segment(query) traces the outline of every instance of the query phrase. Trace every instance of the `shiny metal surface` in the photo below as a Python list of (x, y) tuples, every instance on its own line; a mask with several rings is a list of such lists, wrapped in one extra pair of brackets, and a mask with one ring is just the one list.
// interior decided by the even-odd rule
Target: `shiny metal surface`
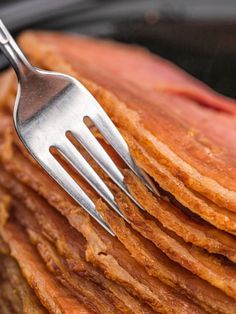
[(55, 148), (74, 168), (99, 194), (120, 216), (126, 219), (117, 207), (113, 194), (68, 138), (66, 134), (70, 132), (90, 154), (115, 183), (137, 204), (136, 200), (131, 196), (125, 184), (123, 175), (90, 131), (84, 121), (85, 117), (89, 117), (107, 140), (137, 176), (152, 190), (153, 189), (148, 180), (136, 165), (131, 156), (127, 144), (113, 123), (95, 99), (79, 81), (70, 76), (38, 69), (32, 66), (27, 60), (0, 19), (0, 46), (14, 68), (18, 78), (18, 92), (14, 110), (14, 121), (16, 130), (21, 140), (33, 156), (48, 173), (75, 200), (112, 235), (115, 235), (97, 211), (95, 205), (71, 176), (67, 172), (60, 162), (52, 155), (50, 148)]

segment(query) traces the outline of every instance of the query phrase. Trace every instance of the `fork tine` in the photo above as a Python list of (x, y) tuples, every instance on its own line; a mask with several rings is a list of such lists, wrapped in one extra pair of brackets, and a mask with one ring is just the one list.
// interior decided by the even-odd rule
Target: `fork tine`
[(72, 133), (75, 137), (80, 143), (90, 154), (94, 159), (113, 181), (132, 199), (135, 204), (142, 208), (141, 206), (134, 197), (130, 193), (127, 187), (124, 182), (124, 176), (112, 160), (111, 158), (102, 146), (84, 123), (84, 127), (80, 126), (79, 131), (74, 131), (73, 129)]
[(83, 127), (80, 127), (79, 131), (74, 131), (72, 132), (73, 134), (80, 143), (90, 154), (97, 162), (101, 167), (119, 186), (123, 185), (124, 176), (123, 175), (102, 146), (91, 132), (85, 124)]
[(95, 107), (97, 108), (96, 109), (99, 114), (91, 114), (91, 117), (90, 117), (96, 126), (110, 144), (131, 169), (145, 184), (153, 193), (156, 193), (156, 191), (152, 185), (151, 185), (146, 176), (142, 171), (136, 164), (130, 154), (129, 149), (127, 144), (118, 130), (106, 113), (99, 105)]
[(109, 189), (106, 185), (80, 153), (70, 141), (65, 137), (61, 145), (54, 145), (60, 152), (67, 161), (74, 167), (91, 186), (98, 192), (100, 196), (104, 198), (113, 209), (124, 219), (129, 222), (119, 209), (116, 203), (113, 195)]
[(49, 152), (48, 154), (44, 154), (44, 156), (40, 158), (37, 158), (40, 163), (44, 168), (54, 179), (79, 205), (90, 215), (106, 230), (113, 236), (115, 236), (114, 232), (110, 228), (99, 213), (96, 210), (96, 206), (87, 195), (74, 180), (60, 164)]

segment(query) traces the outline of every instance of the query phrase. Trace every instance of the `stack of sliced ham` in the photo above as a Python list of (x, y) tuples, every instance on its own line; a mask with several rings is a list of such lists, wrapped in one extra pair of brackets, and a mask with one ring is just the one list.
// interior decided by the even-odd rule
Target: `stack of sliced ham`
[(25, 32), (19, 39), (20, 45), (33, 64), (39, 67), (69, 74), (79, 79), (97, 99), (123, 135), (137, 164), (149, 175), (157, 189), (158, 194), (152, 194), (127, 167), (106, 142), (96, 128), (91, 124), (90, 129), (123, 172), (128, 188), (145, 210), (139, 209), (107, 176), (91, 157), (78, 143), (74, 144), (113, 192), (120, 209), (129, 220), (129, 225), (101, 200), (94, 190), (62, 160), (66, 168), (95, 203), (97, 208), (117, 236), (113, 238), (104, 230), (47, 175), (29, 155), (15, 134), (12, 119), (12, 113), (16, 90), (16, 80), (11, 70), (1, 75), (0, 82), (0, 265), (1, 272), (0, 281), (0, 313), (101, 313), (132, 313), (136, 314), (159, 313), (212, 313), (233, 314), (236, 310), (236, 101), (219, 95), (169, 62), (141, 48), (112, 42), (69, 35), (43, 32)]

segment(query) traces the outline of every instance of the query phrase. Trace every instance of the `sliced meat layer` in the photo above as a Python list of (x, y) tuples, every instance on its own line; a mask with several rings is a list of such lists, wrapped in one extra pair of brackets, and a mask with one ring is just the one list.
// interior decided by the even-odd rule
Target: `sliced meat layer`
[[(166, 225), (167, 228), (175, 232), (186, 241), (206, 249), (211, 253), (215, 253), (224, 255), (235, 262), (235, 239), (224, 232), (222, 232), (207, 224), (198, 223), (192, 219), (182, 211), (163, 200), (153, 197), (150, 193), (146, 193), (141, 186), (133, 183), (129, 182), (130, 187), (137, 198), (150, 213), (160, 220), (161, 223)], [(158, 180), (158, 184), (165, 190), (171, 192), (174, 197), (180, 202), (203, 218), (219, 228), (235, 234), (236, 226), (236, 215), (233, 213), (218, 207), (185, 187), (183, 183), (177, 178), (172, 176), (165, 168), (152, 159), (143, 151), (138, 154), (143, 154), (143, 163), (145, 170), (151, 171), (153, 177)], [(22, 158), (16, 150), (9, 148), (10, 144), (5, 142), (4, 154), (9, 154), (5, 159), (8, 164), (8, 170), (23, 178), (27, 177), (24, 173), (28, 167), (32, 167)], [(107, 144), (106, 149), (116, 162), (118, 162), (117, 157)], [(140, 146), (134, 146), (130, 145), (135, 158), (138, 150), (141, 150)], [(16, 143), (22, 150), (22, 152), (28, 156), (25, 151), (19, 143), (19, 140), (15, 139)], [(94, 168), (101, 176), (106, 178), (98, 167)], [(33, 181), (34, 179), (31, 171), (27, 171)], [(89, 160), (90, 164), (94, 165), (91, 158)], [(130, 142), (128, 134), (125, 138)], [(125, 167), (124, 163), (121, 163), (121, 167)], [(8, 147), (9, 153), (6, 153)], [(154, 207), (159, 208), (157, 211)], [(145, 197), (141, 197), (145, 193)], [(145, 199), (145, 205), (143, 202)]]
[[(99, 42), (95, 40), (88, 40), (74, 36), (67, 36), (43, 33), (25, 33), (20, 40), (21, 44), (34, 63), (45, 68), (66, 72), (78, 77), (94, 95), (117, 125), (119, 127), (127, 130), (151, 156), (157, 159), (173, 173), (178, 173), (184, 183), (190, 188), (200, 193), (221, 206), (236, 212), (236, 173), (234, 149), (230, 149), (235, 142), (235, 123), (229, 124), (222, 119), (222, 125), (224, 122), (226, 132), (231, 135), (231, 141), (223, 141), (215, 145), (212, 141), (207, 139), (210, 128), (206, 134), (201, 132), (202, 118), (197, 121), (192, 127), (198, 126), (197, 132), (193, 132), (190, 124), (180, 117), (190, 114), (188, 113), (193, 103), (184, 98), (186, 104), (181, 114), (175, 114), (179, 109), (179, 103), (183, 102), (183, 98), (156, 89), (146, 89), (137, 78), (133, 71), (127, 71), (130, 67), (130, 55), (132, 55), (132, 68), (136, 70), (142, 63), (142, 72), (151, 72), (150, 63), (155, 65), (155, 57), (146, 52), (116, 44)], [(90, 44), (103, 61), (98, 65), (85, 56), (88, 52), (82, 48), (85, 40), (87, 48)], [(99, 54), (101, 50), (95, 48), (96, 44), (103, 47), (103, 56)], [(235, 114), (231, 111), (233, 121), (235, 121)], [(114, 63), (114, 54), (119, 62)], [(155, 78), (160, 75), (157, 70)], [(204, 94), (205, 90), (198, 86)], [(70, 48), (66, 43), (71, 42)], [(217, 99), (221, 103), (221, 96)], [(225, 103), (222, 107), (228, 107)], [(194, 115), (195, 119), (200, 115)], [(38, 49), (34, 49), (36, 45)]]
[(23, 231), (15, 222), (8, 222), (0, 231), (3, 238), (9, 245), (11, 254), (17, 261), (25, 278), (33, 289), (41, 302), (49, 311), (51, 313), (77, 313), (93, 313), (84, 307), (76, 298), (71, 295), (68, 290), (62, 287), (57, 280), (52, 277), (47, 271), (35, 248), (31, 245)]
[[(19, 310), (19, 313), (30, 314), (44, 314), (49, 313), (42, 305), (37, 298), (34, 292), (28, 284), (23, 276), (17, 263), (15, 259), (10, 256), (10, 251), (9, 247), (6, 242), (5, 243), (3, 239), (0, 235), (0, 267), (1, 275), (4, 276), (4, 280), (7, 280), (12, 290), (16, 296), (16, 298), (10, 298), (12, 305), (15, 308)], [(15, 299), (19, 299), (16, 301)], [(0, 313), (4, 313), (3, 311)]]
[(27, 314), (44, 314), (48, 313), (39, 302), (34, 293), (22, 275), (18, 266), (15, 260), (9, 256), (4, 255), (6, 256), (1, 256), (1, 263), (3, 264), (3, 268), (5, 273), (12, 288), (16, 293), (18, 296), (22, 304), (22, 313)]
[[(67, 218), (69, 224), (81, 233), (79, 245), (80, 251), (78, 260), (74, 255), (73, 245), (68, 248), (62, 245), (66, 238), (58, 236), (56, 243), (47, 228), (42, 227), (43, 218), (36, 214), (36, 207), (26, 202), (38, 221), (37, 230), (33, 230), (30, 215), (20, 222), (28, 229), (28, 235), (38, 250), (51, 273), (46, 272), (52, 281), (52, 273), (68, 288), (60, 286), (64, 293), (68, 293), (68, 302), (73, 302), (77, 285), (86, 296), (86, 288), (99, 284), (86, 278), (86, 274), (92, 274), (89, 262), (99, 269), (100, 282), (111, 287), (103, 278), (103, 273), (111, 280), (118, 283), (130, 293), (151, 306), (153, 310), (166, 313), (202, 312), (200, 308), (178, 292), (186, 294), (205, 309), (221, 312), (234, 313), (235, 303), (211, 284), (236, 300), (236, 273), (235, 266), (188, 243), (192, 243), (209, 251), (223, 255), (235, 262), (235, 238), (214, 228), (215, 227), (236, 235), (236, 187), (235, 183), (236, 173), (235, 166), (236, 156), (233, 147), (235, 127), (235, 115), (232, 102), (216, 95), (174, 69), (168, 68), (163, 85), (154, 72), (150, 77), (147, 84), (140, 85), (127, 69), (134, 70), (136, 59), (129, 64), (127, 56), (136, 54), (142, 68), (138, 75), (148, 76), (151, 72), (150, 65), (160, 67), (161, 61), (140, 50), (110, 43), (101, 44), (95, 40), (79, 39), (42, 33), (24, 35), (22, 41), (26, 50), (37, 64), (47, 68), (67, 72), (81, 79), (99, 101), (123, 133), (138, 164), (157, 181), (160, 187), (179, 203), (208, 222), (195, 221), (181, 210), (162, 198), (155, 198), (149, 193), (145, 196), (146, 190), (128, 173), (126, 177), (130, 190), (148, 211), (143, 213), (111, 184), (104, 178), (115, 194), (119, 206), (131, 222), (132, 228), (128, 226), (102, 202), (98, 198), (96, 194), (81, 180), (77, 179), (86, 192), (97, 204), (99, 209), (115, 231), (120, 242), (107, 234), (92, 220), (57, 186), (40, 169), (27, 155), (19, 144), (15, 147), (12, 140), (12, 126), (3, 118), (4, 132), (0, 140), (1, 159), (5, 169), (42, 196), (51, 205)], [(96, 44), (98, 56), (102, 50), (107, 57), (113, 50), (120, 66), (116, 67), (107, 59), (101, 71), (89, 61), (93, 54), (86, 55), (82, 47), (93, 47), (96, 52)], [(177, 78), (195, 92), (187, 93), (185, 89), (167, 88), (168, 76), (173, 84)], [(222, 126), (213, 128), (209, 122), (203, 123), (204, 116), (210, 121), (213, 117)], [(3, 236), (7, 227), (21, 229), (16, 222), (10, 222), (3, 229)], [(18, 261), (25, 277), (30, 281), (25, 274), (21, 254), (18, 254)], [(27, 46), (29, 39), (39, 47), (38, 51)], [(218, 140), (218, 135), (224, 126), (228, 133)], [(73, 48), (63, 48), (62, 42), (73, 42)], [(59, 306), (49, 293), (48, 308), (54, 303)], [(19, 253), (19, 245), (13, 236), (10, 240), (17, 248)], [(3, 106), (5, 111), (11, 101), (8, 99)], [(189, 271), (208, 281), (211, 285), (198, 278)], [(206, 102), (202, 102), (201, 92), (206, 96)], [(46, 61), (41, 57), (47, 54), (49, 57)], [(185, 270), (174, 262), (177, 262), (190, 271)], [(75, 50), (81, 46), (81, 55)], [(194, 117), (192, 122), (189, 116), (190, 111)], [(15, 193), (22, 199), (18, 188)], [(148, 263), (155, 265), (151, 271)], [(105, 302), (104, 307), (114, 306)], [(50, 281), (49, 292), (54, 283)], [(85, 284), (79, 285), (78, 278)], [(194, 281), (197, 287), (190, 286)], [(178, 217), (177, 224), (174, 217)], [(77, 269), (77, 274), (72, 273)], [(73, 237), (69, 240), (73, 243)]]
[(204, 197), (194, 191), (190, 189), (183, 183), (181, 178), (176, 171), (174, 175), (164, 166), (157, 161), (159, 160), (152, 157), (132, 138), (126, 132), (125, 137), (129, 145), (133, 155), (140, 167), (146, 171), (159, 185), (162, 189), (170, 193), (175, 197), (178, 202), (207, 221), (211, 224), (220, 229), (228, 232), (234, 235), (236, 234), (236, 217), (235, 213), (218, 206)]
[[(143, 270), (126, 252), (124, 248), (116, 241), (111, 244), (111, 238), (105, 233), (104, 235), (110, 243), (110, 246), (115, 245), (116, 251), (116, 256), (111, 249), (111, 252), (104, 252), (106, 242), (101, 240), (101, 237), (94, 232), (89, 231), (90, 236), (96, 236), (96, 239), (93, 239), (93, 253), (90, 247), (88, 247), (86, 253), (88, 259), (88, 255), (91, 251), (93, 259), (95, 258), (94, 262), (99, 262), (99, 266), (103, 268), (111, 277), (119, 282), (122, 280), (124, 285), (128, 287), (131, 293), (133, 293), (148, 303), (156, 310), (165, 313), (175, 313), (176, 311), (179, 313), (183, 312), (186, 307), (190, 309), (194, 312), (202, 312), (200, 310), (184, 297), (180, 296), (171, 289), (164, 285), (159, 281), (148, 276)], [(90, 226), (87, 215), (79, 217), (77, 213), (76, 217), (79, 224), (78, 218), (85, 220), (81, 223), (88, 232)]]
[[(174, 311), (176, 310), (176, 305), (179, 301), (179, 312), (183, 306), (186, 307), (187, 300), (183, 300), (168, 289), (169, 289), (156, 279), (149, 278), (144, 270), (137, 265), (135, 261), (131, 259), (124, 248), (125, 247), (120, 247), (119, 252), (124, 256), (119, 258), (119, 263), (125, 270), (120, 269), (120, 272), (124, 274), (122, 279), (126, 284), (130, 286), (130, 280), (131, 282), (130, 293), (137, 293), (137, 290), (143, 300), (149, 303), (156, 311), (166, 311), (165, 305), (169, 310)], [(58, 205), (58, 202), (67, 206), (59, 209), (65, 215), (66, 215), (71, 225), (75, 227), (84, 234), (86, 231), (86, 237), (91, 224), (86, 216), (76, 205), (72, 211), (73, 203), (68, 206), (68, 202), (66, 205), (66, 196), (61, 199), (61, 195), (51, 194), (52, 190), (51, 187), (48, 191)], [(95, 255), (97, 260), (102, 260), (104, 265), (99, 264), (98, 266), (109, 269), (112, 274), (112, 267), (117, 267), (116, 273), (119, 269), (116, 259), (111, 255), (103, 255), (98, 252)], [(45, 176), (45, 180), (48, 180), (48, 176), (41, 172), (41, 176)], [(106, 244), (102, 242), (100, 238), (101, 246), (105, 248)], [(58, 186), (53, 183), (56, 189), (62, 190)], [(88, 251), (92, 250), (88, 247), (86, 256), (88, 259)], [(97, 242), (95, 247), (96, 251), (99, 247)], [(147, 284), (151, 286), (148, 288), (144, 286)], [(171, 304), (175, 304), (175, 309), (173, 308)], [(84, 222), (80, 222), (80, 219), (85, 220)], [(171, 301), (172, 294), (173, 293), (173, 301)], [(82, 226), (85, 230), (80, 230)], [(128, 275), (131, 271), (132, 276)], [(96, 237), (100, 236), (95, 233)], [(78, 216), (78, 212), (82, 213)], [(129, 259), (126, 263), (125, 260)], [(93, 263), (94, 262), (94, 255), (93, 258)], [(154, 293), (151, 291), (157, 291)], [(139, 283), (141, 280), (142, 284)]]
[(32, 214), (21, 205), (17, 203), (14, 206), (15, 210), (15, 214), (18, 220), (26, 230), (31, 241), (36, 247), (47, 266), (47, 267), (61, 283), (67, 287), (77, 298), (79, 300), (85, 304), (93, 311), (96, 313), (122, 313), (118, 310), (117, 310), (109, 300), (108, 296), (106, 296), (101, 288), (97, 285), (88, 280), (84, 277), (79, 276), (69, 271), (68, 266), (64, 259), (60, 256), (51, 243), (40, 233), (40, 229), (35, 219)]
[(159, 277), (165, 282), (170, 285), (181, 291), (182, 290), (194, 300), (199, 303), (209, 311), (211, 312), (212, 310), (224, 313), (225, 311), (234, 313), (236, 304), (232, 299), (228, 297), (219, 290), (211, 286), (206, 282), (195, 276), (170, 260), (150, 242), (141, 237), (139, 233), (134, 232), (124, 221), (109, 209), (100, 201), (98, 201), (97, 205), (103, 215), (112, 227), (118, 237), (128, 250), (133, 257), (142, 264), (150, 275)]
[[(130, 204), (130, 206), (125, 206), (130, 210), (126, 211), (126, 215), (128, 215), (129, 219), (134, 222), (134, 227), (140, 226), (140, 222), (143, 222), (143, 228), (152, 229), (152, 233), (157, 235), (154, 238), (150, 235), (155, 244), (171, 258), (180, 264), (205, 280), (209, 281), (213, 285), (222, 290), (230, 296), (236, 299), (236, 275), (234, 267), (231, 267), (223, 264), (215, 258), (206, 254), (202, 251), (196, 249), (188, 245), (176, 236), (171, 235), (165, 230), (163, 231), (160, 225), (155, 222), (151, 222), (151, 219), (146, 219), (138, 213), (138, 215), (127, 198), (121, 204)], [(31, 186), (35, 179), (35, 170), (28, 171), (29, 176), (27, 179), (26, 168), (28, 166), (22, 167), (22, 165), (15, 170), (15, 174), (22, 178), (24, 176), (25, 183), (31, 184)], [(23, 174), (20, 174), (21, 170), (19, 169), (24, 169)], [(17, 159), (24, 159), (20, 155)], [(47, 181), (47, 177), (45, 177), (43, 181)], [(86, 186), (83, 190), (87, 191)], [(138, 232), (142, 231), (139, 227)], [(39, 177), (43, 177), (41, 173)], [(155, 229), (159, 231), (155, 233)], [(83, 186), (82, 182), (79, 184)], [(48, 194), (46, 197), (50, 197)], [(39, 182), (37, 184), (39, 187)]]
[(210, 225), (196, 219), (192, 219), (188, 213), (171, 204), (171, 202), (159, 197), (154, 197), (148, 190), (137, 178), (131, 171), (127, 170), (125, 173), (125, 177), (126, 183), (130, 191), (146, 211), (160, 221), (163, 226), (173, 231), (187, 242), (192, 243), (197, 246), (205, 249), (211, 253), (215, 253), (224, 255), (232, 261), (236, 263), (236, 241), (234, 237), (213, 227)]
[[(159, 223), (146, 214), (141, 212), (125, 195), (120, 194), (116, 197), (119, 207), (132, 224), (132, 227), (142, 234), (142, 235), (150, 240), (170, 258), (208, 282), (220, 289), (233, 298), (236, 299), (236, 289), (235, 285), (236, 279), (235, 267), (233, 264), (232, 266), (225, 264), (215, 257), (208, 254), (201, 250), (182, 241), (179, 237), (168, 231)], [(114, 222), (113, 225), (110, 218), (114, 214), (109, 211), (109, 215), (106, 215), (106, 218), (115, 229)], [(99, 207), (101, 211), (103, 211), (103, 207), (100, 203)], [(118, 219), (117, 215), (112, 219)]]
[(85, 261), (85, 256), (86, 242), (82, 235), (73, 229), (63, 217), (49, 206), (46, 202), (41, 199), (34, 193), (18, 182), (8, 174), (1, 171), (1, 177), (8, 187), (14, 197), (17, 198), (34, 213), (41, 228), (44, 235), (53, 243), (54, 243), (58, 251), (67, 261), (71, 270), (77, 272), (78, 274), (87, 278), (103, 287), (107, 292), (117, 308), (126, 313), (151, 313), (151, 310), (130, 295), (130, 294), (117, 284), (105, 278), (101, 272), (93, 267)]
[[(196, 302), (203, 303), (205, 307), (212, 308), (216, 310), (224, 312), (226, 306), (229, 312), (231, 307), (234, 310), (235, 302), (231, 300), (212, 287), (191, 274), (182, 269), (176, 264), (172, 262), (163, 254), (148, 242), (143, 241), (144, 239), (139, 236), (132, 235), (132, 231), (122, 231), (124, 237), (122, 242), (126, 239), (124, 243), (126, 247), (130, 250), (132, 255), (136, 258), (138, 262), (145, 266), (150, 275), (156, 276), (166, 283), (172, 286), (178, 290), (187, 293), (191, 298), (195, 298)], [(71, 259), (71, 263), (76, 270), (77, 266), (81, 272), (81, 265), (76, 266), (76, 254), (81, 250), (78, 245), (81, 241), (79, 236), (71, 232), (69, 227), (65, 227), (63, 221), (57, 217), (46, 203), (39, 199), (36, 195), (20, 184), (10, 176), (8, 174), (8, 179), (4, 181), (9, 184), (8, 188), (12, 191), (13, 195), (22, 201), (33, 210), (41, 224), (46, 235), (50, 238), (58, 234), (58, 238), (53, 238), (61, 252), (67, 250), (66, 256)], [(148, 265), (152, 262), (153, 266), (153, 272)], [(63, 205), (67, 208), (73, 206), (68, 204)], [(132, 246), (137, 247), (134, 254)], [(133, 243), (137, 244), (129, 245), (130, 240)], [(50, 192), (53, 192), (52, 185), (51, 186)], [(119, 222), (118, 218), (113, 220)], [(149, 261), (146, 264), (142, 261)], [(86, 275), (89, 271), (87, 268)], [(52, 226), (54, 220), (54, 228)], [(143, 260), (140, 256), (144, 256)], [(85, 245), (82, 242), (82, 247)]]

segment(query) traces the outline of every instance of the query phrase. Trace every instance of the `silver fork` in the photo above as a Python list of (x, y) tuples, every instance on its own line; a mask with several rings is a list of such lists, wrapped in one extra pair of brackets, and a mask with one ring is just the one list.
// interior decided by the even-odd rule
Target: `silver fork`
[(139, 206), (139, 204), (129, 192), (125, 184), (123, 175), (86, 125), (84, 119), (88, 116), (97, 128), (134, 173), (142, 180), (149, 189), (153, 192), (153, 187), (146, 176), (137, 166), (131, 156), (127, 145), (123, 138), (108, 116), (99, 104), (86, 88), (77, 80), (71, 76), (39, 69), (32, 66), (28, 61), (0, 19), (0, 47), (12, 65), (18, 77), (18, 91), (14, 111), (14, 122), (17, 133), (24, 144), (31, 154), (47, 172), (68, 194), (111, 234), (115, 235), (97, 211), (95, 205), (92, 201), (54, 156), (49, 148), (55, 148), (119, 215), (127, 221), (119, 209), (110, 190), (89, 164), (82, 156), (66, 135), (68, 131), (72, 134), (116, 184)]

